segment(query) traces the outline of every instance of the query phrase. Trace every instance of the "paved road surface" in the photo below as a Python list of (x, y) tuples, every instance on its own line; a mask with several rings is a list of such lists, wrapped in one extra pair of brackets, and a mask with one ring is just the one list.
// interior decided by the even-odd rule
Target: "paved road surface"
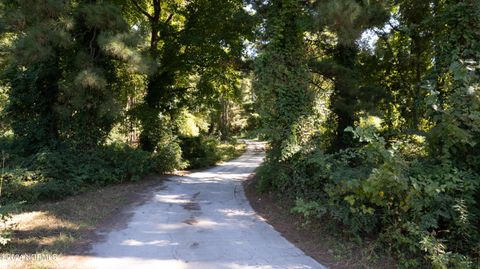
[(133, 215), (123, 229), (111, 231), (105, 237), (104, 241), (94, 244), (90, 256), (77, 261), (74, 267), (80, 268), (111, 269), (144, 269), (148, 268), (163, 269), (319, 269), (325, 268), (309, 257), (285, 239), (253, 211), (244, 194), (242, 183), (261, 163), (264, 156), (261, 143), (248, 141), (247, 152), (240, 158), (202, 172), (196, 172), (184, 177), (174, 177), (165, 183), (165, 188), (156, 192), (152, 198), (144, 204), (131, 209)]

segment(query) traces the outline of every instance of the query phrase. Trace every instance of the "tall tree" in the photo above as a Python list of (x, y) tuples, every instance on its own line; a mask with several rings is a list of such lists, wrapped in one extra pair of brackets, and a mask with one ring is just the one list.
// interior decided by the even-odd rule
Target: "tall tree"
[(244, 39), (251, 31), (251, 25), (249, 17), (243, 9), (243, 2), (238, 0), (216, 2), (201, 0), (190, 1), (156, 0), (146, 1), (130, 0), (132, 7), (147, 21), (150, 34), (148, 54), (155, 64), (153, 69), (147, 77), (145, 98), (139, 114), (142, 127), (142, 133), (140, 137), (141, 146), (144, 150), (153, 151), (161, 136), (158, 132), (160, 126), (168, 124), (168, 118), (174, 118), (176, 112), (181, 111), (180, 107), (187, 102), (181, 100), (186, 96), (188, 87), (184, 87), (178, 80), (183, 76), (201, 74), (213, 66), (220, 68), (230, 66), (240, 59)]
[(72, 13), (74, 25), (71, 30), (75, 43), (67, 56), (66, 69), (65, 73), (67, 81), (60, 101), (62, 113), (69, 116), (68, 121), (63, 124), (67, 136), (81, 147), (86, 148), (94, 147), (104, 142), (117, 119), (119, 114), (118, 97), (119, 91), (116, 74), (115, 57), (107, 52), (108, 43), (114, 40), (115, 36), (129, 33), (128, 25), (123, 18), (118, 7), (106, 1), (88, 0), (78, 1)]
[(176, 10), (181, 7), (179, 1), (167, 1), (155, 0), (147, 1), (129, 0), (130, 4), (137, 13), (147, 21), (149, 28), (149, 39), (148, 56), (154, 64), (147, 77), (146, 86), (146, 92), (143, 105), (139, 115), (142, 127), (142, 131), (140, 137), (140, 142), (142, 149), (149, 151), (153, 151), (160, 139), (161, 133), (157, 131), (160, 129), (161, 125), (166, 123), (161, 121), (162, 106), (167, 106), (166, 102), (162, 103), (162, 97), (175, 82), (175, 74), (173, 66), (176, 65), (180, 66), (178, 55), (180, 48), (178, 41), (178, 32), (180, 28), (174, 26), (173, 22), (179, 20), (174, 16), (181, 17)]
[(10, 49), (9, 65), (4, 74), (10, 89), (8, 104), (6, 108), (6, 115), (16, 136), (22, 143), (27, 153), (46, 146), (54, 146), (59, 139), (59, 118), (55, 110), (60, 89), (61, 73), (62, 55), (64, 48), (70, 44), (69, 33), (65, 30), (67, 27), (64, 20), (68, 7), (64, 1), (49, 1), (45, 3), (37, 1), (21, 1), (11, 0), (5, 2), (2, 10), (2, 26), (3, 34), (9, 34), (9, 38), (13, 40), (13, 45)]
[(362, 94), (359, 80), (360, 73), (357, 58), (359, 50), (357, 41), (365, 29), (379, 25), (383, 25), (388, 16), (382, 5), (382, 1), (367, 1), (343, 0), (339, 1), (315, 1), (311, 8), (313, 10), (311, 19), (317, 22), (313, 23), (315, 32), (322, 32), (326, 28), (336, 34), (337, 38), (337, 43), (329, 52), (331, 57), (319, 62), (314, 60), (310, 62), (310, 67), (312, 71), (333, 79), (334, 87), (330, 102), (333, 119), (336, 123), (336, 127), (333, 134), (330, 150), (333, 151), (346, 148), (353, 145), (353, 138), (351, 133), (344, 131), (349, 126), (353, 126), (357, 118), (357, 114), (362, 106), (361, 100)]
[(425, 116), (426, 108), (423, 101), (426, 93), (423, 83), (430, 71), (432, 65), (433, 51), (431, 44), (433, 30), (427, 23), (433, 16), (432, 4), (428, 1), (407, 1), (391, 1), (390, 8), (391, 17), (384, 27), (375, 29), (372, 34), (377, 35), (379, 39), (375, 46), (374, 53), (363, 53), (366, 64), (363, 74), (385, 90), (383, 105), (388, 112), (385, 121), (389, 124), (390, 133), (400, 132), (409, 133), (416, 133), (423, 132), (428, 128), (421, 119)]
[(309, 87), (310, 75), (308, 71), (305, 57), (304, 28), (302, 21), (305, 15), (304, 5), (298, 1), (292, 0), (281, 0), (268, 3), (268, 7), (264, 7), (266, 11), (265, 34), (265, 44), (260, 53), (257, 60), (255, 73), (254, 90), (258, 98), (259, 110), (264, 120), (265, 126), (268, 131), (268, 138), (271, 143), (271, 148), (268, 154), (268, 160), (274, 166), (292, 156), (299, 149), (302, 134), (300, 120), (310, 114), (313, 100), (313, 94)]
[(116, 59), (123, 62), (125, 57), (108, 51), (111, 44), (119, 41), (117, 37), (129, 33), (128, 25), (120, 15), (120, 10), (108, 1), (99, 1), (87, 0), (74, 2), (58, 0), (44, 1), (31, 0), (25, 1), (10, 0), (6, 3), (3, 32), (10, 32), (13, 43), (9, 65), (5, 73), (10, 89), (7, 114), (16, 137), (24, 143), (24, 150), (34, 151), (46, 146), (53, 147), (61, 143), (73, 145), (83, 148), (92, 148), (104, 142), (114, 123), (119, 112), (116, 103), (118, 91), (115, 64)]

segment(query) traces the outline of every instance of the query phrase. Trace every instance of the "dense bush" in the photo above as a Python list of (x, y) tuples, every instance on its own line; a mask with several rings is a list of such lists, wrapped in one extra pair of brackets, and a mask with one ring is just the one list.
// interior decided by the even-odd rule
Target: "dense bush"
[(6, 140), (2, 142), (8, 152), (5, 171), (0, 175), (4, 185), (3, 193), (0, 199), (1, 205), (19, 201), (35, 202), (41, 200), (54, 200), (77, 194), (95, 187), (125, 182), (137, 181), (146, 175), (153, 173), (163, 173), (185, 168), (198, 168), (213, 165), (219, 161), (234, 158), (238, 152), (235, 143), (220, 143), (215, 138), (199, 137), (183, 138), (180, 144), (172, 137), (165, 136), (156, 147), (154, 152), (150, 153), (139, 149), (134, 149), (124, 143), (115, 143), (92, 150), (86, 151), (80, 151), (67, 148), (53, 150), (49, 149), (44, 149), (32, 155), (23, 156), (22, 151), (17, 151), (15, 145)]
[(72, 150), (43, 150), (29, 157), (21, 158), (17, 156), (15, 160), (10, 161), (5, 171), (1, 176), (4, 181), (4, 190), (1, 198), (3, 202), (23, 201), (32, 202), (43, 200), (60, 199), (67, 196), (77, 194), (93, 187), (124, 182), (137, 181), (149, 173), (162, 173), (172, 171), (182, 167), (181, 155), (179, 145), (173, 142), (159, 146), (155, 153), (150, 153), (137, 149), (133, 149), (126, 144), (116, 143), (98, 149), (83, 152)]
[(241, 155), (245, 148), (243, 143), (240, 143), (233, 139), (230, 141), (219, 142), (215, 137), (201, 136), (196, 137), (185, 137), (181, 138), (180, 143), (182, 154), (188, 168), (200, 168), (214, 165), (219, 162), (226, 161), (237, 157)]
[(220, 160), (219, 156), (217, 153), (217, 149), (219, 142), (215, 139), (202, 136), (198, 136), (196, 137), (183, 137), (180, 144), (182, 151), (183, 157), (188, 163), (188, 168), (196, 168), (205, 167), (213, 165)]
[(442, 163), (419, 159), (408, 161), (401, 154), (397, 143), (387, 143), (371, 129), (350, 129), (364, 146), (354, 149), (348, 149), (335, 154), (327, 154), (318, 148), (311, 151), (300, 152), (282, 166), (276, 165), (274, 171), (268, 164), (259, 171), (260, 179), (275, 177), (275, 181), (262, 180), (259, 186), (265, 188), (262, 182), (273, 182), (271, 187), (289, 194), (293, 198), (297, 198), (297, 204), (294, 210), (308, 217), (327, 218), (337, 221), (349, 228), (353, 235), (360, 237), (368, 234), (372, 235), (376, 234), (389, 250), (397, 256), (401, 267), (414, 268), (425, 267), (429, 264), (436, 268), (474, 268), (480, 262), (480, 233), (478, 228), (480, 223), (480, 212), (478, 202), (478, 195), (480, 188), (479, 175), (470, 170), (457, 167), (448, 162)]
[(154, 170), (158, 173), (170, 172), (178, 169), (182, 169), (187, 167), (187, 163), (183, 160), (183, 156), (182, 150), (179, 144), (176, 140), (166, 138), (157, 145), (156, 150), (153, 154), (153, 158)]

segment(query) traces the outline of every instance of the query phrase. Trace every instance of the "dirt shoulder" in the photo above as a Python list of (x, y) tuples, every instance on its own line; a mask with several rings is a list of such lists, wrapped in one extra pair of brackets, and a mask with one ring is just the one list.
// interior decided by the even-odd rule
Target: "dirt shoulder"
[(396, 268), (390, 257), (381, 256), (377, 255), (379, 246), (372, 241), (367, 241), (362, 243), (358, 243), (352, 238), (342, 232), (342, 227), (336, 225), (331, 222), (322, 222), (315, 220), (307, 220), (298, 214), (290, 213), (293, 206), (293, 201), (286, 199), (282, 199), (279, 194), (257, 192), (256, 185), (257, 180), (253, 175), (249, 180), (244, 182), (245, 193), (255, 211), (288, 240), (294, 244), (309, 256), (331, 269), (350, 268)]
[(104, 187), (75, 196), (70, 197), (58, 202), (48, 202), (24, 207), (17, 213), (12, 216), (15, 227), (12, 240), (7, 246), (3, 253), (20, 254), (32, 254), (40, 252), (48, 252), (62, 254), (66, 253), (73, 254), (87, 251), (86, 246), (91, 240), (96, 239), (92, 235), (95, 230), (99, 231), (120, 228), (118, 225), (128, 218), (124, 209), (144, 202), (152, 195), (154, 191), (162, 188), (163, 183), (170, 176), (152, 176), (138, 182), (122, 184)]
[(0, 253), (0, 268), (52, 268), (53, 264), (61, 257), (65, 255), (81, 255), (89, 252), (91, 242), (102, 240), (102, 235), (113, 229), (121, 229), (127, 223), (130, 216), (127, 209), (145, 202), (157, 191), (163, 188), (163, 184), (171, 175), (152, 176), (138, 182), (102, 187), (96, 190), (91, 191), (56, 202), (44, 203), (24, 207), (13, 216), (14, 229), (11, 241)]

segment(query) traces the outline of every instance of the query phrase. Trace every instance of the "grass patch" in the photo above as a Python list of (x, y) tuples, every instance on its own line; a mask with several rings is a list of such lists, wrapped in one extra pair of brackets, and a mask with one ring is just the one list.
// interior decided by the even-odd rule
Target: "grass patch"
[(182, 156), (187, 163), (189, 169), (197, 169), (212, 166), (218, 163), (230, 160), (240, 156), (245, 152), (246, 146), (244, 143), (235, 139), (231, 141), (219, 141), (216, 137), (201, 136), (196, 137), (182, 137), (180, 144), (182, 151)]
[(12, 221), (15, 225), (12, 240), (1, 252), (0, 261), (0, 268), (53, 268), (55, 260), (26, 260), (20, 259), (10, 260), (1, 258), (16, 255), (40, 256), (59, 257), (63, 255), (80, 254), (88, 250), (89, 243), (96, 239), (95, 230), (99, 228), (106, 229), (114, 228), (117, 223), (123, 222), (122, 218), (128, 217), (122, 214), (123, 208), (144, 201), (153, 190), (160, 187), (164, 178), (160, 177), (151, 177), (140, 182), (109, 186), (67, 198), (61, 201), (24, 206), (14, 213)]
[(241, 156), (246, 150), (246, 144), (242, 142), (229, 143), (221, 142), (217, 147), (217, 153), (219, 157), (219, 162), (224, 162), (235, 159)]

